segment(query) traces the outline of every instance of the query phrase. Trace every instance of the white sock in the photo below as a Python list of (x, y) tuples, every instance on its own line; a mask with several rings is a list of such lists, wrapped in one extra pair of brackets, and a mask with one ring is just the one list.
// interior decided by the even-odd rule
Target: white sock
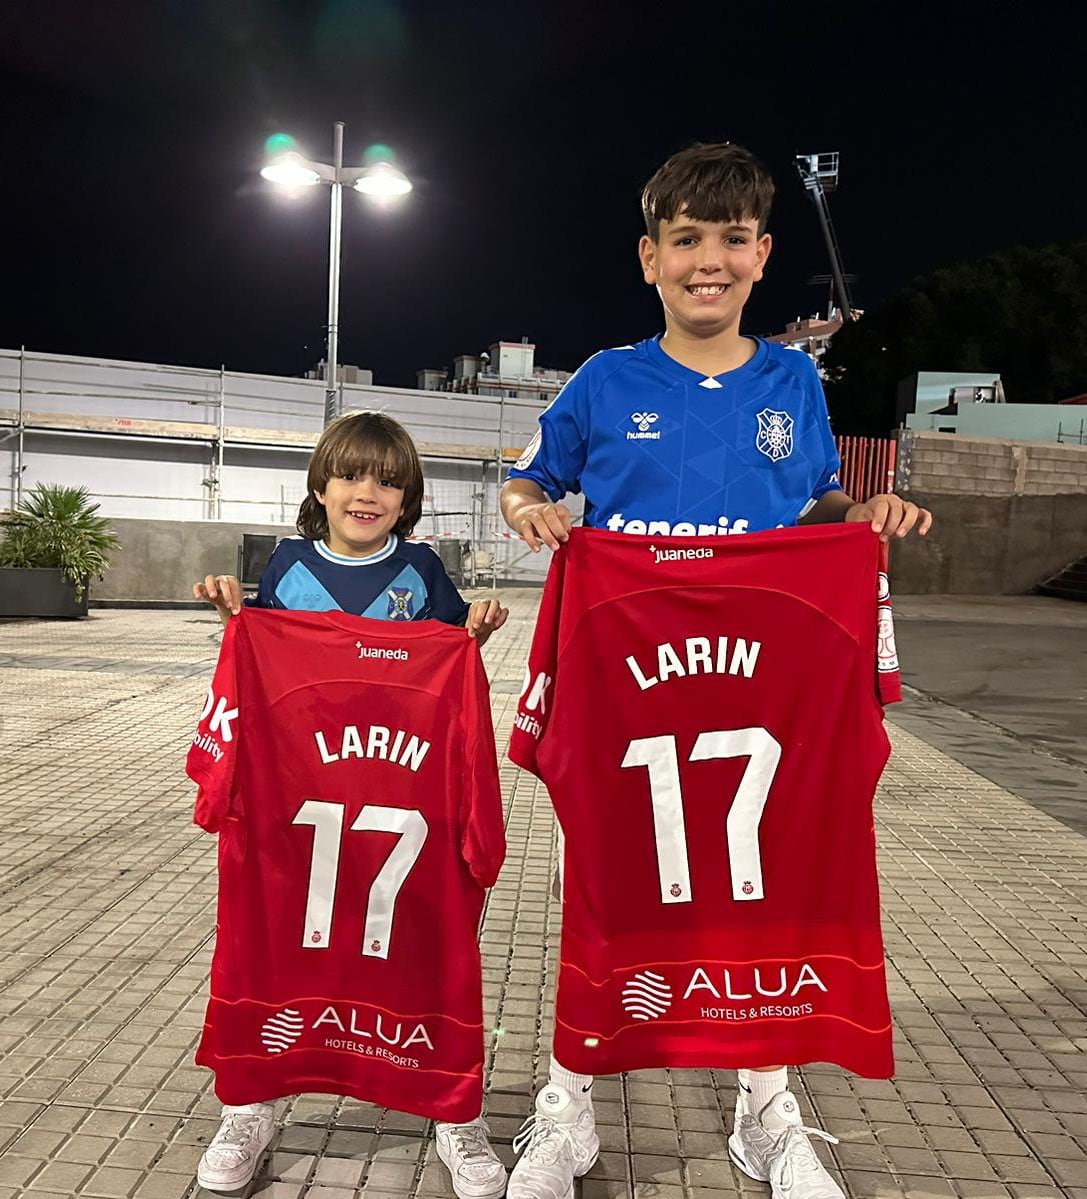
[(788, 1076), (787, 1067), (776, 1070), (738, 1070), (738, 1081), (740, 1092), (746, 1113), (758, 1117), (770, 1101), (778, 1094), (788, 1089)]
[(564, 1088), (579, 1107), (591, 1106), (592, 1102), (591, 1091), (594, 1081), (594, 1076), (575, 1073), (565, 1069), (552, 1054), (550, 1061), (549, 1081)]

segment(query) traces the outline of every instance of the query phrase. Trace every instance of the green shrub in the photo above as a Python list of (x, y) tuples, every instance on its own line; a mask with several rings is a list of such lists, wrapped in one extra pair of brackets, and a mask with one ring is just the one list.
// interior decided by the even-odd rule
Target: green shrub
[(60, 568), (76, 587), (77, 596), (81, 598), (89, 576), (101, 578), (110, 564), (110, 554), (120, 546), (107, 518), (96, 516), (99, 504), (89, 502), (89, 491), (84, 487), (38, 484), (15, 509), (0, 517), (0, 567)]

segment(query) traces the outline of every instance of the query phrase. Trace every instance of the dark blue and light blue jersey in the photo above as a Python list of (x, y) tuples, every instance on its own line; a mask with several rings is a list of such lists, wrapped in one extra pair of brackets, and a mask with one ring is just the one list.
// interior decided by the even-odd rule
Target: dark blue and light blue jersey
[(277, 545), (259, 582), (257, 596), (245, 603), (257, 607), (303, 611), (343, 611), (352, 615), (399, 621), (434, 619), (453, 625), (465, 625), (468, 607), (449, 578), (437, 554), (425, 545), (406, 543), (392, 533), (384, 548), (364, 558), (350, 557), (334, 553), (325, 543), (298, 537), (286, 538)]
[(838, 489), (839, 463), (822, 388), (814, 365), (805, 354), (758, 339), (755, 355), (745, 365), (715, 377), (705, 377), (670, 358), (654, 338), (631, 346), (599, 352), (574, 374), (540, 419), (539, 431), (509, 475), (534, 480), (555, 502), (568, 493), (584, 492), (586, 525), (639, 534), (705, 535), (759, 531), (793, 524), (826, 492)]

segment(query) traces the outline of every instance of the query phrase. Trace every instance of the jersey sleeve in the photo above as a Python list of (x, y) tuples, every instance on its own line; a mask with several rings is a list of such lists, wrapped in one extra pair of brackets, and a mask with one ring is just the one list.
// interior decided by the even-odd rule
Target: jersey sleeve
[(506, 853), (504, 819), (490, 706), (488, 681), (477, 646), (473, 643), (467, 654), (464, 694), (461, 712), (465, 788), (461, 811), (461, 854), (476, 881), (483, 887), (494, 886)]
[(235, 616), (227, 625), (216, 668), (187, 757), (186, 773), (199, 786), (194, 813), (194, 822), (209, 832), (218, 832), (230, 809), (234, 788), (236, 755), (240, 728), (236, 663), (238, 634), (242, 617)]
[(889, 556), (887, 544), (880, 542), (879, 547), (877, 616), (877, 667), (878, 697), (884, 705), (902, 701), (900, 668), (896, 648), (888, 569)]
[(519, 700), (508, 753), (513, 762), (540, 777), (537, 755), (540, 743), (546, 733), (557, 676), (560, 615), (567, 551), (563, 546), (553, 556), (540, 605), (527, 667), (524, 687)]
[(813, 409), (813, 417), (818, 429), (818, 442), (821, 452), (821, 464), (816, 484), (813, 489), (811, 499), (813, 503), (829, 492), (842, 489), (839, 479), (841, 464), (832, 430), (824, 391), (814, 364), (810, 364), (810, 376), (807, 383)]
[(588, 415), (590, 392), (590, 372), (588, 362), (572, 376), (552, 403), (540, 416), (538, 429), (521, 457), (509, 471), (509, 478), (524, 478), (533, 481), (554, 501), (560, 500), (565, 494), (581, 492), (581, 480), (585, 466), (588, 440)]
[(446, 624), (464, 626), (467, 620), (469, 605), (463, 598), (450, 578), (439, 556), (428, 548), (425, 552), (434, 562), (428, 562), (430, 576), (427, 580), (432, 617)]

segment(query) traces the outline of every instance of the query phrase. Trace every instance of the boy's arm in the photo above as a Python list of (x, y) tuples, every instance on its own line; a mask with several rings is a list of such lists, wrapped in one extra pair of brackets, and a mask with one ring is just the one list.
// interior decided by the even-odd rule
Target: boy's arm
[(932, 513), (892, 493), (876, 495), (864, 503), (857, 502), (842, 490), (833, 490), (824, 494), (797, 523), (802, 525), (843, 522), (869, 521), (873, 532), (881, 534), (880, 540), (886, 543), (893, 537), (904, 537), (913, 529), (922, 537), (927, 534), (932, 524)]
[(538, 484), (527, 478), (515, 477), (507, 480), (501, 489), (500, 502), (502, 514), (508, 526), (522, 538), (534, 552), (538, 552), (543, 544), (556, 551), (560, 543), (567, 541), (572, 523), (572, 516), (568, 508), (560, 502), (552, 502)]

